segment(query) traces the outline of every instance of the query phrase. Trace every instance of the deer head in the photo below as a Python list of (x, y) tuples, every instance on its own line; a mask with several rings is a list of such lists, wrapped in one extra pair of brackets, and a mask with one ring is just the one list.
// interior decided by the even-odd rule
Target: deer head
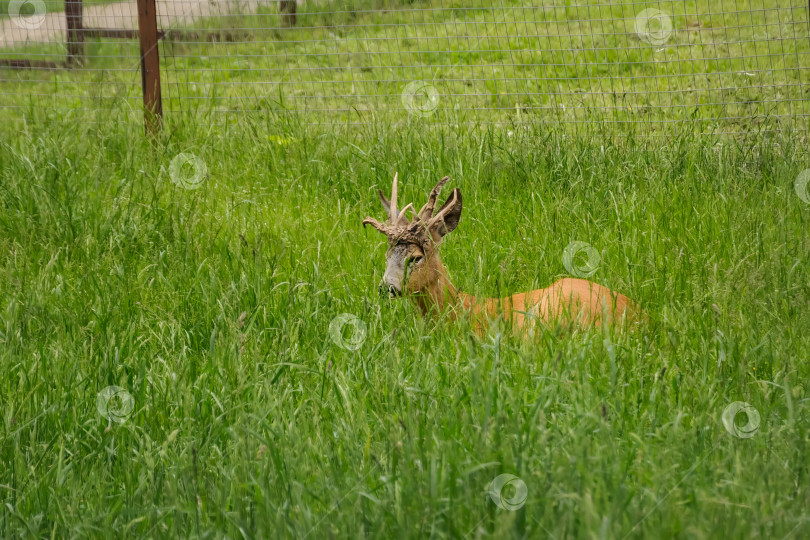
[[(427, 203), (416, 213), (411, 203), (398, 211), (397, 201), (398, 175), (395, 173), (390, 201), (379, 189), (379, 196), (387, 215), (386, 223), (382, 223), (370, 217), (363, 220), (363, 226), (370, 225), (387, 237), (389, 247), (386, 253), (386, 269), (379, 287), (381, 293), (396, 296), (428, 290), (442, 276), (443, 270), (439, 254), (439, 250), (443, 237), (457, 227), (462, 212), (462, 199), (460, 190), (456, 188), (444, 204), (434, 213), (435, 206), (440, 192), (449, 177), (442, 178), (431, 191)], [(409, 209), (412, 214), (411, 220), (406, 215)]]

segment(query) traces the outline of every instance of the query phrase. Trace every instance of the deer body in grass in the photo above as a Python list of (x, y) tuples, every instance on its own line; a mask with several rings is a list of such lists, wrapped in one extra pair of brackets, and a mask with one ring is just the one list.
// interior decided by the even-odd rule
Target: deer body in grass
[[(440, 249), (443, 238), (458, 226), (462, 210), (462, 197), (459, 189), (455, 188), (444, 204), (436, 210), (436, 203), (441, 190), (449, 177), (441, 179), (430, 193), (427, 203), (417, 213), (411, 203), (399, 210), (397, 204), (397, 175), (395, 175), (390, 200), (379, 190), (380, 199), (387, 214), (386, 222), (382, 223), (368, 216), (363, 222), (364, 226), (369, 225), (387, 236), (386, 269), (380, 287), (380, 292), (393, 296), (410, 296), (425, 315), (433, 311), (448, 312), (452, 318), (468, 315), (479, 332), (484, 332), (490, 321), (499, 317), (511, 322), (514, 329), (519, 331), (528, 327), (532, 320), (545, 324), (557, 322), (578, 324), (583, 326), (632, 320), (639, 314), (638, 308), (628, 297), (596, 283), (583, 279), (563, 278), (544, 288), (501, 298), (478, 298), (461, 292), (452, 284), (440, 257)], [(406, 215), (409, 210), (412, 214), (410, 220)]]

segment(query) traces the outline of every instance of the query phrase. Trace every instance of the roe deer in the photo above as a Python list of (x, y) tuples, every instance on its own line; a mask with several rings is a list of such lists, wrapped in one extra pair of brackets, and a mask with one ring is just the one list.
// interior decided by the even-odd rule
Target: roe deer
[[(397, 176), (395, 173), (390, 201), (379, 189), (379, 196), (387, 214), (386, 222), (382, 223), (370, 217), (363, 220), (363, 226), (370, 225), (387, 236), (386, 269), (380, 287), (381, 293), (397, 296), (410, 296), (425, 315), (434, 309), (443, 312), (447, 309), (453, 319), (463, 312), (468, 313), (477, 332), (484, 333), (490, 320), (502, 315), (518, 331), (524, 329), (526, 319), (536, 319), (543, 323), (558, 322), (599, 325), (603, 322), (614, 323), (637, 319), (640, 314), (638, 307), (626, 296), (593, 282), (584, 279), (562, 278), (546, 288), (517, 294), (504, 298), (478, 298), (462, 293), (452, 284), (440, 259), (439, 250), (443, 237), (454, 230), (459, 222), (462, 209), (462, 195), (456, 187), (445, 203), (434, 214), (434, 210), (440, 191), (450, 177), (443, 177), (431, 191), (427, 202), (417, 214), (410, 203), (400, 211), (397, 206)], [(414, 214), (411, 222), (406, 216), (408, 209)]]

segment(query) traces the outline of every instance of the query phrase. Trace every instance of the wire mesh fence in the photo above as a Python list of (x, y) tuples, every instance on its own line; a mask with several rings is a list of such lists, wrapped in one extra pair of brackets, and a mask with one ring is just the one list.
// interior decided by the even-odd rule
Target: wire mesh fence
[[(163, 113), (166, 118), (201, 113), (236, 121), (245, 115), (293, 112), (309, 123), (368, 123), (383, 119), (446, 123), (508, 123), (542, 122), (581, 125), (597, 119), (618, 124), (645, 124), (652, 130), (689, 120), (707, 129), (729, 132), (753, 130), (764, 124), (803, 130), (807, 128), (810, 55), (807, 0), (588, 1), (430, 0), (156, 0)], [(0, 106), (6, 116), (39, 109), (73, 115), (80, 119), (102, 121), (112, 105), (137, 113), (141, 107), (141, 48), (138, 25), (138, 0), (115, 2), (100, 0), (0, 0), (0, 40)]]

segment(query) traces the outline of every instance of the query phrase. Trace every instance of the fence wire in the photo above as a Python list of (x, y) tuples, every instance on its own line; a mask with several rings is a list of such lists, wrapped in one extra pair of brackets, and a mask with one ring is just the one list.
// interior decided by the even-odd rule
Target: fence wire
[[(597, 120), (613, 123), (643, 123), (653, 130), (688, 120), (710, 129), (731, 132), (752, 130), (764, 124), (807, 129), (810, 52), (807, 0), (586, 1), (430, 0), (156, 0), (164, 117), (203, 113), (237, 121), (244, 116), (294, 111), (309, 123), (367, 123), (386, 118), (441, 123), (548, 123), (583, 124)], [(103, 0), (0, 0), (0, 109), (6, 115), (41, 110), (69, 113), (79, 119), (103, 121), (111, 105), (136, 113), (141, 107), (137, 1), (111, 3)]]

